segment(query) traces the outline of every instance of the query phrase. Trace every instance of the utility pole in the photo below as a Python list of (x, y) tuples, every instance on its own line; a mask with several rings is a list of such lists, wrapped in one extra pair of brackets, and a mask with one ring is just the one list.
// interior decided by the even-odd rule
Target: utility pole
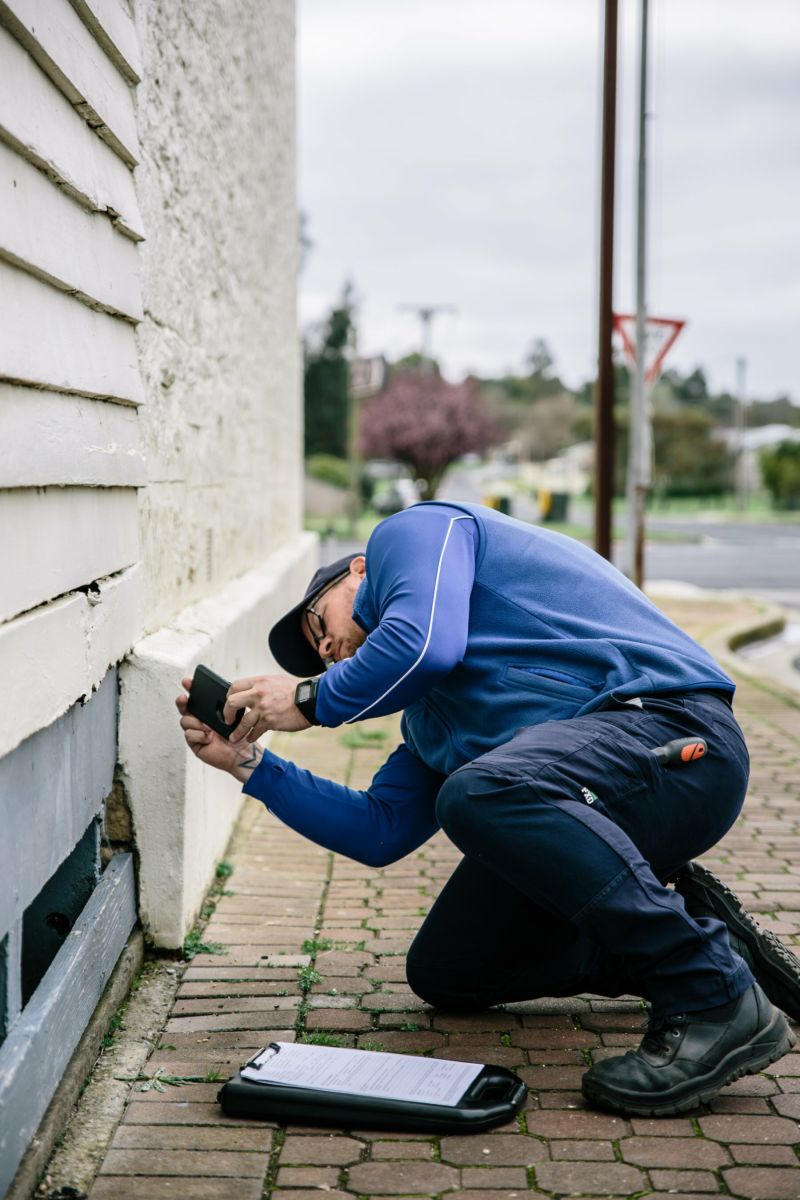
[(647, 80), (648, 0), (641, 0), (640, 78), (639, 87), (637, 193), (635, 367), (629, 414), (629, 445), (627, 471), (627, 521), (626, 572), (639, 588), (643, 587), (644, 571), (645, 509), (652, 476), (652, 439), (647, 378), (646, 333), (646, 219), (647, 203), (646, 186), (647, 114), (646, 110)]
[(411, 311), (417, 314), (421, 323), (421, 339), (420, 352), (423, 368), (427, 364), (432, 363), (432, 325), (434, 316), (441, 313), (454, 313), (458, 310), (452, 305), (447, 304), (429, 305), (404, 304), (399, 307), (404, 311)]
[(599, 319), (598, 324), (598, 374), (595, 397), (595, 550), (611, 560), (611, 500), (613, 492), (614, 448), (614, 379), (612, 355), (613, 312), (614, 182), (615, 166), (618, 15), (618, 0), (605, 0), (600, 237)]
[(747, 486), (744, 437), (745, 427), (746, 393), (746, 381), (747, 359), (743, 355), (736, 358), (736, 469), (735, 480), (736, 502), (737, 508), (741, 511), (745, 510), (747, 499)]

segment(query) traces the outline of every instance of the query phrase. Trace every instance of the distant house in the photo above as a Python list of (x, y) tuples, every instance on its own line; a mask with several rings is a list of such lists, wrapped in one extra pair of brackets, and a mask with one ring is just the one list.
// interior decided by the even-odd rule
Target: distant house
[(0, 820), (0, 1194), (5, 1195), (80, 1038), (121, 956), (142, 960), (142, 932), (155, 946), (178, 949), (195, 918), (240, 806), (240, 789), (227, 777), (211, 778), (185, 750), (173, 704), (182, 678), (201, 660), (229, 677), (269, 669), (265, 630), (310, 575), (316, 547), (302, 528), (301, 415), (295, 306), (294, 0), (194, 0), (188, 5), (136, 0), (134, 17), (126, 0), (9, 0), (0, 5), (0, 287), (3, 317), (0, 358)]
[(763, 482), (760, 463), (760, 455), (763, 450), (771, 448), (783, 441), (793, 441), (800, 442), (800, 429), (786, 424), (769, 424), (745, 429), (740, 432), (734, 429), (720, 430), (717, 436), (726, 443), (730, 451), (737, 459), (735, 470), (738, 485), (746, 491), (752, 493), (763, 490)]

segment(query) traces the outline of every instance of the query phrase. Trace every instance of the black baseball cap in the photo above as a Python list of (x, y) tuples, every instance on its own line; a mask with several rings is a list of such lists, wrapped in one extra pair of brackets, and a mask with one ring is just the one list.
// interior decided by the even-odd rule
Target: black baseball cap
[(322, 662), (318, 653), (308, 642), (302, 630), (302, 613), (317, 594), (339, 577), (346, 576), (352, 560), (362, 555), (365, 551), (358, 551), (347, 555), (326, 566), (320, 567), (313, 576), (301, 601), (296, 605), (274, 625), (269, 634), (269, 645), (272, 655), (281, 667), (292, 675), (304, 677), (320, 675)]

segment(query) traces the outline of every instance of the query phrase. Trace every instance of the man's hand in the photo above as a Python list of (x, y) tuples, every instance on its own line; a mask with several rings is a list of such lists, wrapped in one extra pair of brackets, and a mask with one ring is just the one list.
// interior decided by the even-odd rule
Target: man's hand
[(188, 677), (181, 680), (186, 691), (176, 698), (175, 702), (181, 717), (180, 722), (187, 746), (203, 763), (228, 772), (241, 782), (246, 782), (259, 763), (263, 753), (260, 746), (243, 744), (238, 746), (234, 745), (187, 711), (188, 693), (191, 689), (192, 680)]
[(248, 710), (229, 738), (231, 744), (255, 742), (260, 735), (269, 729), (292, 732), (308, 728), (312, 725), (294, 704), (294, 696), (298, 680), (281, 675), (269, 675), (236, 680), (230, 686), (224, 712), (224, 719), (230, 723), (239, 709), (244, 708)]

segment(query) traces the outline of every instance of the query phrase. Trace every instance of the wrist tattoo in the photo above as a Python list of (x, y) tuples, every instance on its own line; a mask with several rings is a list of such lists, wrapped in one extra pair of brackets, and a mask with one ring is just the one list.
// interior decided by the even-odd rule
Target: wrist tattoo
[(244, 757), (240, 759), (239, 763), (237, 764), (240, 768), (253, 770), (257, 766), (260, 761), (261, 755), (261, 750), (254, 746), (250, 752), (246, 753)]

